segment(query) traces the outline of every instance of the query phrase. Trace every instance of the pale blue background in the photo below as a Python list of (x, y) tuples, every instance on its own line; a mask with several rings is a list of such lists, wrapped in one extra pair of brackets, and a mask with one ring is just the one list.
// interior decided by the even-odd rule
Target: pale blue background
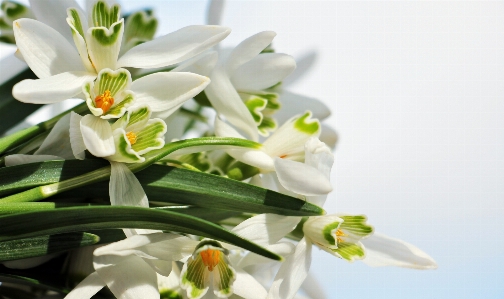
[[(360, 263), (348, 264), (316, 249), (313, 258), (312, 271), (330, 298), (504, 298), (504, 66), (504, 2), (376, 2), (298, 1), (229, 1), (224, 10), (223, 25), (233, 28), (232, 34), (224, 41), (224, 45), (235, 45), (246, 37), (263, 30), (275, 30), (278, 34), (274, 42), (275, 50), (293, 55), (298, 60), (313, 51), (317, 52), (316, 64), (288, 89), (323, 100), (334, 112), (326, 122), (337, 130), (339, 138), (332, 178), (335, 188), (326, 206), (328, 212), (365, 213), (380, 232), (411, 242), (432, 255), (440, 265), (436, 271), (419, 271), (389, 268), (370, 268)], [(122, 1), (126, 10), (143, 7), (148, 2), (152, 4), (161, 20), (161, 32), (166, 33), (191, 24), (203, 24), (207, 1)]]

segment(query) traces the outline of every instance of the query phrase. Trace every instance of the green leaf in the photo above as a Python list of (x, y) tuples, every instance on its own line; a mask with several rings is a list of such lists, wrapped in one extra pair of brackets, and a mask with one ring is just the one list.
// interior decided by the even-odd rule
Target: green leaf
[[(12, 95), (12, 89), (15, 84), (25, 79), (37, 79), (36, 75), (28, 68), (21, 72), (0, 86), (0, 119), (2, 120), (0, 123), (0, 135), (4, 133), (9, 129), (24, 120), (28, 116), (42, 106), (37, 104), (28, 104), (17, 101)], [(0, 144), (0, 150), (2, 147)], [(1, 154), (4, 151), (0, 151)]]
[[(56, 116), (51, 119), (33, 126), (17, 132), (13, 134), (0, 138), (0, 154), (2, 154), (8, 150), (13, 148), (21, 144), (42, 133), (51, 129), (56, 123), (60, 119), (65, 115), (73, 111), (77, 113), (81, 113), (87, 110), (87, 106), (85, 102)], [(25, 104), (14, 100), (14, 102), (9, 103), (9, 106), (4, 109), (3, 105), (0, 109), (0, 119), (2, 119), (1, 124), (4, 120), (9, 118), (9, 116), (3, 117), (5, 112), (5, 115), (10, 115), (11, 118), (14, 114), (18, 118), (17, 122), (21, 121), (25, 117), (23, 113), (19, 112), (16, 110), (10, 110), (11, 107), (16, 107), (17, 103), (25, 105), (29, 105), (30, 108), (34, 106), (39, 107), (39, 105), (29, 104)], [(0, 126), (0, 134), (2, 129), (2, 124)]]
[(64, 294), (69, 293), (70, 290), (63, 286), (63, 284), (61, 281), (61, 285), (55, 283), (43, 278), (33, 277), (28, 277), (14, 274), (6, 273), (0, 273), (0, 281), (3, 283), (11, 283), (25, 285), (32, 287), (40, 288), (53, 291)]
[[(151, 151), (143, 156), (147, 159), (141, 163), (129, 164), (128, 167), (133, 172), (137, 172), (144, 169), (154, 163), (160, 160), (169, 154), (181, 149), (192, 147), (195, 152), (200, 151), (204, 151), (212, 149), (221, 149), (224, 147), (233, 147), (231, 146), (254, 148), (260, 148), (262, 145), (252, 141), (242, 139), (225, 137), (204, 137), (198, 138), (183, 140), (166, 144), (163, 148)], [(56, 183), (31, 189), (26, 191), (0, 200), (0, 203), (15, 202), (23, 202), (38, 201), (60, 193), (72, 189), (108, 179), (110, 176), (110, 166), (108, 166), (73, 178)], [(2, 140), (0, 138), (0, 147)]]
[[(241, 182), (214, 175), (160, 165), (152, 165), (148, 170), (139, 172), (136, 175), (143, 187), (150, 201), (168, 203), (175, 203), (185, 205), (193, 205), (213, 209), (229, 210), (238, 212), (259, 213), (273, 213), (294, 216), (322, 215), (324, 211), (320, 208), (303, 200)], [(74, 161), (53, 161), (28, 164), (0, 169), (0, 181), (6, 182), (0, 189), (0, 194), (18, 191), (34, 186), (57, 182), (98, 168), (108, 162), (100, 160)], [(75, 197), (108, 198), (108, 181), (72, 190), (61, 195), (67, 197)], [(7, 204), (8, 200), (1, 199), (0, 214), (2, 213), (2, 206)], [(49, 206), (50, 203), (45, 203), (49, 209), (54, 207)]]
[(281, 260), (282, 258), (276, 254), (271, 252), (256, 244), (240, 237), (225, 229), (213, 223), (194, 217), (170, 211), (135, 207), (115, 206), (94, 206), (90, 207), (74, 207), (43, 211), (31, 212), (0, 216), (0, 225), (2, 229), (0, 233), (0, 242), (46, 235), (101, 229), (130, 228), (165, 230), (198, 235), (229, 243), (274, 260)]
[(65, 234), (38, 236), (36, 237), (12, 240), (10, 241), (0, 242), (0, 262), (42, 256), (48, 254), (60, 252), (81, 247), (97, 244), (101, 240), (97, 235), (86, 233), (67, 233)]

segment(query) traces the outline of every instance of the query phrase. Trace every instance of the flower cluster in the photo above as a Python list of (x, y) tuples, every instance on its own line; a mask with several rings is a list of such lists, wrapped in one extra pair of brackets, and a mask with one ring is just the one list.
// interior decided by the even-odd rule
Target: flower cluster
[[(37, 201), (61, 193), (70, 205), (72, 196), (65, 192), (83, 186), (90, 186), (72, 194), (92, 206), (68, 207), (69, 213), (82, 213), (75, 224), (60, 224), (60, 230), (40, 230), (40, 234), (48, 235), (93, 229), (112, 229), (121, 236), (110, 239), (97, 235), (111, 244), (98, 246), (87, 260), (94, 267), (74, 280), (75, 288), (64, 298), (90, 298), (106, 286), (116, 298), (201, 298), (238, 296), (244, 298), (294, 298), (308, 274), (313, 245), (347, 262), (360, 261), (372, 266), (396, 266), (421, 269), (437, 268), (434, 260), (416, 247), (403, 241), (375, 233), (364, 215), (336, 214), (326, 215), (322, 208), (332, 188), (330, 173), (333, 164), (334, 132), (320, 124), (330, 111), (318, 101), (287, 91), (281, 82), (296, 69), (295, 59), (287, 54), (276, 53), (272, 46), (276, 32), (266, 31), (250, 36), (232, 49), (221, 49), (216, 46), (232, 32), (229, 28), (217, 25), (193, 25), (154, 39), (158, 21), (151, 10), (135, 12), (123, 17), (119, 4), (92, 0), (82, 9), (74, 1), (32, 0), (29, 7), (10, 1), (3, 1), (0, 22), (2, 41), (17, 44), (17, 57), (23, 60), (39, 79), (24, 79), (13, 87), (13, 97), (23, 103), (50, 104), (76, 97), (84, 101), (81, 105), (37, 127), (0, 140), (4, 164), (13, 174), (24, 164), (45, 167), (55, 160), (66, 160), (60, 167), (61, 175), (53, 180), (29, 185), (41, 188), (28, 194), (20, 185), (6, 186), (11, 195), (0, 200), (0, 205), (9, 202)], [(95, 163), (102, 163), (99, 167), (64, 177), (65, 165), (77, 165), (83, 169)], [(108, 196), (92, 194), (95, 182), (109, 179)], [(223, 1), (212, 1), (209, 11), (219, 16)], [(20, 259), (3, 263), (7, 266), (32, 267)], [(124, 215), (107, 214), (110, 219), (99, 216), (108, 211), (124, 211)], [(94, 207), (96, 197), (102, 199), (100, 207)], [(34, 213), (48, 213), (33, 205)], [(69, 254), (67, 264), (77, 263)], [(212, 15), (209, 22), (214, 24), (219, 21)], [(40, 214), (52, 224), (49, 214)]]

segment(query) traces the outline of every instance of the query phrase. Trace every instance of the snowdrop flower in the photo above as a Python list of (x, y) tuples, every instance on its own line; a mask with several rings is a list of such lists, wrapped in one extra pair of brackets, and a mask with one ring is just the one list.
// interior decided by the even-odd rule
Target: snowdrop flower
[[(243, 131), (253, 140), (258, 139), (258, 132), (264, 136), (268, 136), (270, 131), (276, 130), (276, 121), (270, 116), (279, 109), (278, 94), (267, 89), (279, 83), (295, 69), (296, 65), (294, 59), (289, 55), (277, 53), (261, 53), (272, 41), (276, 34), (270, 30), (256, 34), (243, 41), (229, 53), (220, 50), (218, 56), (213, 53), (206, 53), (186, 65), (181, 65), (178, 70), (192, 71), (203, 75), (207, 75), (211, 78), (212, 82), (205, 91), (206, 96), (219, 115), (223, 115), (232, 124)], [(219, 55), (219, 62), (216, 61)]]
[[(205, 88), (209, 81), (206, 77), (189, 73), (159, 73), (146, 76), (132, 82), (130, 73), (125, 69), (112, 70), (104, 69), (98, 75), (97, 80), (84, 83), (82, 90), (88, 107), (92, 113), (83, 117), (73, 113), (70, 129), (72, 144), (72, 148), (77, 159), (86, 148), (96, 157), (104, 157), (110, 160), (131, 163), (144, 161), (140, 156), (151, 150), (161, 148), (164, 144), (163, 135), (166, 131), (166, 124), (160, 119), (150, 119), (153, 113), (167, 115), (171, 114), (186, 101)], [(107, 119), (122, 117), (111, 126)], [(124, 114), (127, 108), (131, 109), (128, 113)]]
[[(65, 297), (66, 299), (77, 298), (81, 299), (90, 298), (106, 285), (117, 298), (159, 298), (157, 274), (170, 278), (178, 273), (172, 274), (173, 261), (186, 261), (178, 278), (182, 289), (185, 289), (189, 298), (194, 299), (203, 297), (208, 291), (212, 283), (215, 295), (222, 297), (228, 297), (233, 293), (248, 299), (265, 298), (267, 292), (252, 276), (241, 269), (231, 264), (228, 256), (230, 252), (218, 242), (210, 240), (196, 241), (186, 237), (164, 233), (155, 233), (151, 234), (131, 236), (124, 240), (110, 244), (95, 250), (94, 255), (94, 263), (95, 271), (85, 279), (70, 293)], [(172, 282), (163, 291), (172, 293), (177, 291), (172, 280)]]
[(53, 103), (77, 96), (81, 92), (81, 88), (84, 83), (95, 79), (100, 71), (107, 68), (114, 70), (122, 67), (145, 68), (157, 68), (176, 64), (202, 52), (225, 38), (231, 32), (228, 28), (216, 26), (189, 26), (151, 41), (139, 45), (134, 47), (119, 58), (120, 49), (124, 31), (124, 20), (119, 17), (119, 6), (115, 5), (110, 8), (104, 1), (99, 1), (94, 4), (88, 20), (84, 17), (84, 13), (78, 8), (69, 8), (67, 21), (70, 26), (77, 51), (63, 36), (54, 29), (38, 21), (29, 19), (20, 19), (14, 22), (14, 33), (17, 45), (25, 61), (40, 79), (34, 80), (24, 80), (14, 86), (13, 93), (14, 97), (22, 102), (33, 103)]
[[(306, 112), (305, 114), (292, 117), (267, 139), (262, 144), (262, 148), (258, 150), (240, 149), (233, 149), (225, 151), (231, 156), (237, 160), (246, 164), (259, 168), (262, 173), (266, 173), (275, 171), (279, 178), (282, 185), (287, 189), (293, 192), (307, 196), (312, 196), (325, 195), (333, 189), (327, 177), (317, 169), (305, 163), (301, 163), (305, 160), (305, 144), (310, 138), (319, 136), (320, 132), (320, 125), (319, 121), (315, 119), (311, 119), (311, 112)], [(233, 137), (246, 139), (246, 138), (229, 125), (217, 117), (215, 123), (215, 135), (222, 137)]]

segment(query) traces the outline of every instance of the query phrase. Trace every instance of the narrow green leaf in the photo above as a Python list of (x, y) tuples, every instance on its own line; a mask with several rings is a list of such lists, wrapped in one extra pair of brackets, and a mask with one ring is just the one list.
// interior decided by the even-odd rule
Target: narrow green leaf
[(37, 104), (28, 104), (17, 101), (12, 95), (12, 89), (15, 84), (25, 79), (37, 79), (36, 75), (28, 68), (21, 72), (0, 86), (0, 119), (2, 120), (0, 123), (0, 135), (4, 133), (10, 128), (24, 120), (28, 116), (42, 106)]
[[(73, 111), (77, 113), (81, 113), (87, 110), (87, 106), (85, 102), (56, 116), (46, 121), (4, 137), (0, 139), (0, 154), (2, 154), (8, 150), (13, 148), (46, 131), (52, 129), (56, 122), (65, 115)], [(5, 111), (5, 113), (11, 115), (15, 115), (21, 118), (17, 120), (20, 121), (26, 116), (22, 116), (16, 111)], [(2, 112), (4, 109), (0, 107), (0, 117), (3, 117)], [(11, 102), (8, 107), (13, 107), (14, 102)], [(26, 104), (24, 105), (37, 106), (32, 104)], [(17, 104), (21, 102), (16, 101)]]
[(165, 230), (198, 235), (229, 243), (274, 260), (281, 260), (282, 258), (276, 254), (271, 252), (256, 244), (240, 237), (225, 229), (213, 223), (194, 217), (170, 211), (134, 207), (112, 206), (94, 206), (92, 207), (75, 207), (44, 211), (31, 212), (0, 216), (0, 242), (46, 235), (101, 229), (130, 228)]
[(4, 283), (9, 283), (25, 285), (32, 287), (40, 288), (57, 292), (63, 294), (67, 294), (70, 290), (63, 286), (63, 282), (61, 280), (61, 285), (49, 281), (45, 279), (36, 277), (28, 277), (20, 275), (13, 274), (7, 273), (0, 273), (0, 281)]
[[(148, 170), (139, 172), (136, 175), (143, 187), (150, 201), (164, 203), (173, 203), (185, 205), (193, 205), (206, 208), (251, 213), (273, 213), (294, 216), (308, 216), (324, 214), (324, 210), (303, 200), (251, 185), (214, 175), (160, 165), (152, 165)], [(9, 194), (14, 191), (18, 192), (31, 187), (63, 181), (70, 177), (77, 177), (83, 173), (97, 173), (93, 171), (109, 162), (98, 160), (75, 161), (52, 161), (28, 164), (0, 169), (0, 180), (6, 183), (0, 187), (0, 194)], [(108, 175), (103, 182), (90, 185), (63, 193), (62, 196), (69, 197), (108, 198)], [(5, 214), (14, 209), (23, 209), (21, 205), (9, 205), (9, 198), (0, 200), (0, 214)], [(17, 199), (32, 196), (43, 196), (39, 187), (9, 197)], [(49, 210), (55, 208), (52, 203), (44, 203)]]
[[(234, 146), (238, 147), (259, 148), (261, 145), (255, 142), (243, 139), (223, 137), (204, 137), (198, 138), (183, 140), (166, 144), (163, 148), (149, 152), (144, 157), (146, 158), (145, 162), (132, 164), (128, 164), (129, 169), (133, 172), (137, 172), (144, 169), (154, 163), (160, 160), (169, 154), (181, 149), (193, 147), (197, 150), (203, 151), (213, 149), (219, 149), (223, 147), (230, 147)], [(38, 201), (62, 192), (108, 179), (110, 175), (110, 166), (108, 166), (73, 178), (56, 183), (31, 189), (18, 194), (7, 197), (0, 200), (1, 203), (16, 202), (23, 202)], [(0, 146), (2, 141), (0, 138)]]
[(10, 241), (0, 242), (0, 262), (15, 260), (40, 256), (48, 254), (60, 252), (81, 247), (97, 244), (101, 239), (96, 235), (85, 233), (67, 233), (65, 234), (38, 236), (36, 237), (12, 240)]

